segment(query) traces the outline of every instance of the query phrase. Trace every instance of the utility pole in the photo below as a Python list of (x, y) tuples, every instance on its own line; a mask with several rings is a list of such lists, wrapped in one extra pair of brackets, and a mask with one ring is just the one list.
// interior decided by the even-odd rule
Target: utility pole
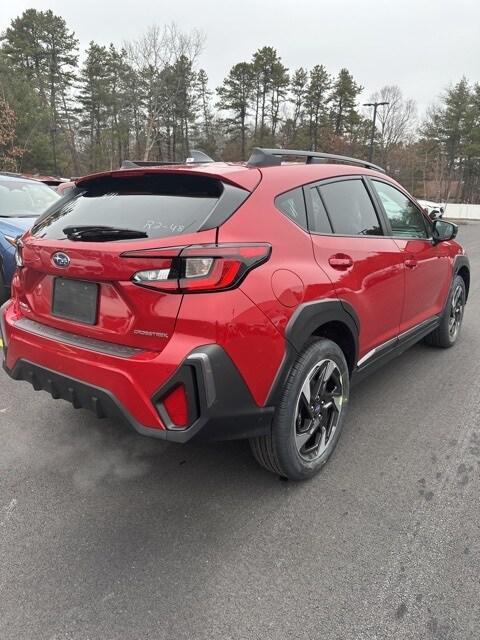
[(379, 106), (389, 105), (389, 102), (373, 102), (371, 103), (364, 103), (362, 106), (373, 107), (373, 114), (371, 136), (370, 142), (369, 157), (368, 159), (370, 163), (373, 161), (374, 151), (374, 143), (376, 120), (377, 110)]

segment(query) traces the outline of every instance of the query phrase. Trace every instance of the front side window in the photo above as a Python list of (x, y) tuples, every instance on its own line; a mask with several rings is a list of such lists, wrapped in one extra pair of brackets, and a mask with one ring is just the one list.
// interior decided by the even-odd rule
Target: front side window
[(413, 238), (427, 238), (428, 236), (424, 218), (416, 206), (400, 191), (392, 186), (380, 181), (372, 180), (375, 189), (381, 201), (389, 221), (394, 236), (401, 236)]
[(319, 187), (320, 192), (335, 234), (346, 235), (372, 235), (376, 236), (383, 235), (382, 229), (370, 197), (361, 179), (352, 179), (333, 182)]

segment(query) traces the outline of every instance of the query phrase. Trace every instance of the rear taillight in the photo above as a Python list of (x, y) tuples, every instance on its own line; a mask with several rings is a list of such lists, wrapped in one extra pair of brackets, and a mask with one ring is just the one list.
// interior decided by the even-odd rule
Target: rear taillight
[(268, 260), (271, 252), (270, 244), (251, 243), (238, 245), (228, 244), (191, 246), (183, 248), (179, 251), (174, 249), (171, 257), (167, 257), (169, 250), (128, 252), (124, 257), (137, 258), (151, 258), (154, 263), (151, 268), (139, 271), (134, 274), (132, 280), (135, 284), (146, 287), (169, 292), (206, 292), (230, 289), (238, 285), (249, 271)]

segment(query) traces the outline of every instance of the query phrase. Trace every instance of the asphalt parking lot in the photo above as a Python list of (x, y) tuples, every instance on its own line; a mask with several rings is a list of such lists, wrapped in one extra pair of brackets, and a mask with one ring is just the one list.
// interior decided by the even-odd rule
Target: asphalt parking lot
[(354, 389), (348, 423), (335, 454), (319, 476), (303, 485), (281, 481), (255, 465), (246, 443), (180, 446), (147, 439), (33, 390), (25, 383), (14, 383), (0, 372), (0, 638), (7, 640), (280, 639), (370, 640), (391, 639), (477, 640), (480, 636), (480, 288), (480, 224), (461, 225), (459, 239), (466, 245), (472, 264), (472, 288), (461, 337), (455, 348), (442, 352), (420, 344)]

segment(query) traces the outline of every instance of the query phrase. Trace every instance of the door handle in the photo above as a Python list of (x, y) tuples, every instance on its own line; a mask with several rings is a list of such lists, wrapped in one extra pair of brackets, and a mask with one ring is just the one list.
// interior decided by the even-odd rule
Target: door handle
[(342, 253), (338, 253), (330, 257), (328, 261), (331, 267), (337, 270), (343, 271), (348, 269), (353, 266), (353, 261), (351, 257), (347, 255)]
[(417, 267), (418, 266), (418, 262), (414, 259), (413, 258), (409, 259), (406, 259), (405, 262), (405, 266), (410, 269), (413, 269)]

